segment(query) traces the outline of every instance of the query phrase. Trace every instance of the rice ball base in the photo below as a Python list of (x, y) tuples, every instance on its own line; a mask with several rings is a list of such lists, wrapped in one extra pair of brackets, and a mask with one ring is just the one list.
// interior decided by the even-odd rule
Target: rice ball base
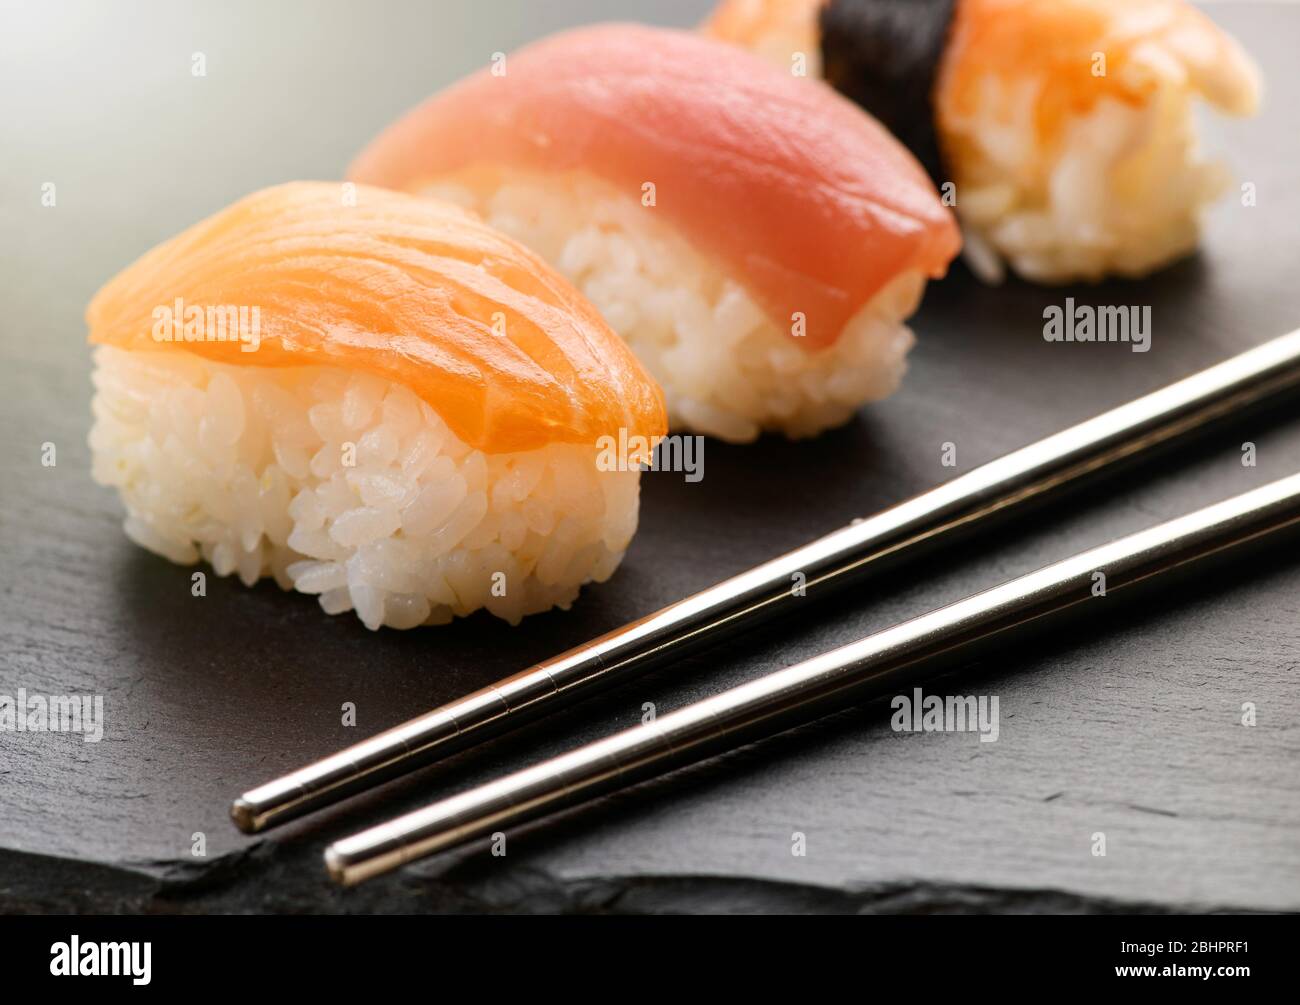
[(571, 604), (583, 583), (606, 580), (617, 567), (636, 529), (640, 470), (599, 470), (595, 445), (557, 442), (528, 452), (493, 454), (472, 449), (454, 435), (431, 406), (402, 385), (328, 366), (257, 368), (216, 363), (182, 351), (130, 352), (103, 345), (95, 350), (92, 444), (95, 481), (117, 488), (126, 507), (125, 531), (136, 543), (179, 564), (208, 561), (218, 575), (236, 574), (247, 586), (268, 575), (284, 588), (315, 595), (330, 615), (352, 610), (370, 629), (440, 624), (483, 608), (513, 624), (525, 615)]

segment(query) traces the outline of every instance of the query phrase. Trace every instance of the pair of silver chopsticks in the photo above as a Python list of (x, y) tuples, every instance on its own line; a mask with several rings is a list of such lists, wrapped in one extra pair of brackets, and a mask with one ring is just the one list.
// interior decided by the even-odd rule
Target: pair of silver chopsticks
[[(389, 779), (577, 699), (602, 685), (617, 683), (842, 587), (1022, 511), (1027, 504), (1093, 479), (1234, 414), (1300, 388), (1299, 329), (1139, 399), (1039, 441), (543, 663), (244, 794), (231, 808), (240, 829), (255, 833)], [(421, 857), (755, 739), (972, 658), (981, 643), (1006, 641), (1024, 630), (1054, 623), (1094, 598), (1095, 572), (1106, 575), (1106, 597), (1129, 596), (1136, 588), (1300, 522), (1300, 474), (1084, 553), (853, 643), (344, 839), (328, 847), (325, 860), (332, 877), (349, 885)]]

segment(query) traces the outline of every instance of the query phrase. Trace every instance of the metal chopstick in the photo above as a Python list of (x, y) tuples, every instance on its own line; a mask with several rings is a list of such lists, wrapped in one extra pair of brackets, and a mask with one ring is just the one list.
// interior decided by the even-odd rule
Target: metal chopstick
[(861, 520), (594, 640), (245, 793), (232, 804), (231, 815), (240, 830), (253, 834), (406, 772), (570, 702), (603, 685), (620, 682), (754, 624), (795, 609), (800, 597), (821, 597), (865, 574), (879, 572), (1018, 510), (1023, 504), (1115, 467), (1118, 462), (1183, 437), (1233, 413), (1300, 387), (1300, 328), (1164, 388), (1004, 456), (868, 518)]
[[(1164, 584), (1170, 573), (1300, 522), (1300, 477), (1300, 473), (1237, 497), (1080, 554), (941, 609), (672, 712), (653, 722), (629, 729), (333, 843), (325, 852), (326, 868), (335, 880), (349, 886), (420, 858), (685, 764), (773, 733), (970, 657), (980, 644), (1002, 643), (1030, 626), (1042, 628), (1086, 604), (1123, 605), (1141, 582)], [(1094, 593), (1097, 571), (1105, 574), (1104, 595)]]

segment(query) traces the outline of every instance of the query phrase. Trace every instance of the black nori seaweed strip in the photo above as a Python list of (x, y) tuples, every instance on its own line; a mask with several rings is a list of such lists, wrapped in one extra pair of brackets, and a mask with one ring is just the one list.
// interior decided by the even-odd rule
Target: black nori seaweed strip
[(820, 32), (825, 78), (834, 88), (874, 115), (918, 158), (937, 185), (945, 181), (935, 126), (932, 98), (936, 75), (953, 13), (954, 0), (831, 0), (820, 12)]

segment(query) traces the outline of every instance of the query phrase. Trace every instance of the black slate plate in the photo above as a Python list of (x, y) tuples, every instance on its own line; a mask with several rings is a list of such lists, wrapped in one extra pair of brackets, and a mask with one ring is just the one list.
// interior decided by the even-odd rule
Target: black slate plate
[[(225, 816), (238, 791), (493, 680), (952, 475), (940, 462), (942, 444), (954, 442), (960, 471), (1282, 332), (1299, 323), (1300, 89), (1290, 50), (1300, 9), (1237, 3), (1213, 11), (1259, 58), (1271, 86), (1265, 115), (1251, 123), (1208, 123), (1207, 138), (1259, 192), (1255, 208), (1229, 198), (1212, 212), (1202, 253), (1145, 281), (1082, 288), (980, 287), (961, 269), (931, 289), (914, 326), (921, 338), (905, 390), (845, 428), (806, 444), (771, 439), (748, 449), (709, 443), (702, 483), (663, 473), (644, 477), (642, 529), (620, 572), (574, 606), (508, 631), (485, 615), (424, 633), (369, 633), (351, 618), (327, 619), (308, 598), (211, 579), (207, 598), (191, 598), (189, 572), (138, 550), (121, 534), (119, 502), (88, 478), (88, 361), (79, 314), (97, 285), (148, 246), (251, 189), (293, 177), (338, 175), (350, 154), (395, 113), (493, 53), (562, 24), (597, 18), (603, 5), (503, 4), (499, 19), (447, 5), (387, 4), (379, 17), (346, 3), (144, 4), (128, 25), (96, 4), (35, 5), (0, 42), (3, 341), (0, 386), (0, 692), (103, 694), (108, 726), (99, 745), (69, 735), (0, 733), (0, 910), (1051, 910), (1300, 909), (1300, 782), (1296, 779), (1300, 566), (1285, 552), (1194, 584), (1135, 613), (1027, 648), (1007, 649), (948, 687), (1001, 698), (1001, 736), (893, 733), (881, 705), (852, 710), (511, 836), (504, 859), (472, 847), (345, 893), (327, 884), (318, 855), (329, 838), (640, 719), (644, 701), (664, 711), (1113, 537), (1292, 473), (1300, 466), (1300, 425), (1280, 408), (1111, 484), (1036, 513), (995, 537), (591, 701), (359, 801), (349, 815), (313, 818), (262, 840), (240, 837)], [(1154, 348), (1044, 343), (1041, 311), (1071, 295), (1086, 303), (1151, 305)], [(626, 4), (624, 13), (689, 25), (705, 5)], [(192, 51), (207, 52), (208, 77), (189, 76)], [(358, 706), (357, 727), (340, 726), (340, 705)], [(40, 205), (43, 182), (57, 183), (57, 207)], [(1241, 465), (1242, 442), (1257, 444), (1257, 466)], [(1242, 702), (1256, 704), (1258, 725), (1241, 726)], [(41, 466), (42, 444), (56, 444), (57, 465)], [(1107, 856), (1090, 854), (1097, 831), (1107, 833)], [(807, 855), (792, 855), (793, 833), (806, 835)]]

